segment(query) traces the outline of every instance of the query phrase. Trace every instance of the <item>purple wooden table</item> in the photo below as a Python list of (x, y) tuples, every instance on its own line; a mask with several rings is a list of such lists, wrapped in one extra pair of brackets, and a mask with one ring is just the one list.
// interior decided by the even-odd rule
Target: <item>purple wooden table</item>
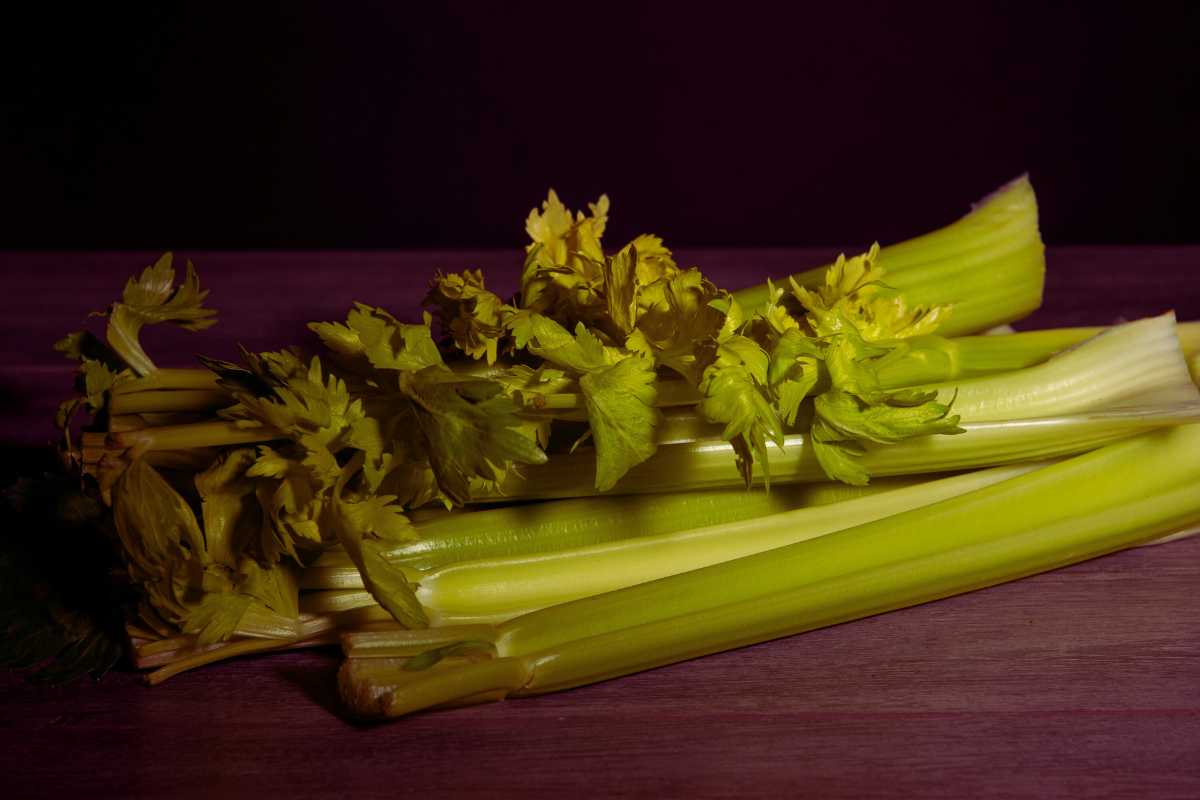
[[(560, 694), (420, 716), (385, 725), (361, 726), (343, 718), (333, 688), (338, 656), (330, 651), (275, 655), (212, 666), (147, 690), (129, 672), (58, 688), (35, 688), (10, 675), (0, 676), (0, 787), (5, 796), (391, 796), (814, 796), (819, 797), (1200, 796), (1200, 538), (1124, 553), (980, 592)], [(224, 321), (203, 334), (152, 330), (148, 348), (162, 365), (184, 365), (192, 352), (231, 357), (237, 341), (258, 350), (309, 340), (304, 321), (337, 318), (358, 298), (410, 316), (431, 270), (482, 266), (503, 293), (513, 290), (518, 261), (510, 253), (190, 253)], [(0, 441), (10, 453), (51, 440), (53, 408), (70, 383), (70, 366), (49, 349), (53, 341), (117, 295), (125, 278), (155, 254), (0, 254), (4, 291), (0, 303)], [(1176, 309), (1182, 319), (1200, 319), (1200, 248), (1055, 248), (1050, 251), (1046, 306), (1022, 327), (1106, 323)], [(724, 286), (738, 286), (821, 262), (829, 250), (681, 252), (681, 262), (698, 265)]]

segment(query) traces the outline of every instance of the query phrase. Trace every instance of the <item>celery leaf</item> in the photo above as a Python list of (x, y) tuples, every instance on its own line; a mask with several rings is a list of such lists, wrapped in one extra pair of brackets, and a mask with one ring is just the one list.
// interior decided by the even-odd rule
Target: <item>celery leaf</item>
[(189, 330), (199, 331), (216, 323), (216, 311), (202, 306), (208, 291), (202, 291), (191, 261), (187, 262), (185, 279), (179, 285), (175, 285), (175, 271), (172, 266), (173, 258), (171, 253), (165, 253), (155, 264), (146, 268), (138, 278), (130, 278), (125, 287), (121, 301), (113, 304), (107, 313), (109, 319), (106, 336), (108, 342), (130, 368), (138, 375), (145, 375), (155, 370), (155, 366), (138, 341), (143, 325), (170, 322)]
[(522, 433), (516, 406), (510, 398), (500, 393), (500, 384), (492, 384), (483, 396), (465, 396), (455, 384), (439, 380), (436, 371), (401, 375), (401, 387), (416, 405), (416, 420), (428, 449), (429, 462), (441, 490), (455, 503), (466, 503), (470, 498), (470, 479), (476, 476), (489, 481), (498, 480), (509, 463), (538, 464), (546, 462), (546, 456), (533, 439)]
[(587, 406), (589, 424), (595, 443), (597, 457), (596, 470), (596, 488), (600, 491), (607, 491), (632, 467), (653, 455), (657, 448), (654, 433), (661, 417), (655, 406), (656, 392), (653, 360), (632, 355), (613, 365), (592, 371), (580, 377), (580, 386)]
[(462, 273), (436, 274), (423, 304), (437, 308), (442, 332), (450, 337), (459, 350), (474, 359), (485, 358), (488, 364), (495, 364), (501, 338), (505, 335), (504, 316), (512, 310), (496, 295), (485, 288), (482, 272), (478, 270), (467, 270)]

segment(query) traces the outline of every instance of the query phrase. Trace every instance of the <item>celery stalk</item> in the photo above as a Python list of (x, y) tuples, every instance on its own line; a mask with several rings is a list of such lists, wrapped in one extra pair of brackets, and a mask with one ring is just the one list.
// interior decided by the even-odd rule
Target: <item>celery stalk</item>
[(108, 434), (106, 444), (111, 448), (128, 449), (138, 453), (152, 451), (185, 449), (195, 447), (222, 446), (264, 442), (287, 437), (278, 431), (264, 426), (246, 427), (233, 422), (220, 420), (186, 425), (169, 426)]
[(819, 536), (952, 497), (1030, 471), (1039, 465), (1021, 464), (945, 478), (830, 505), (798, 509), (725, 524), (709, 524), (687, 530), (529, 556), (486, 559), (454, 564), (419, 575), (416, 593), (433, 625), (460, 625), (503, 620), (544, 607), (637, 584)]
[[(978, 377), (1035, 366), (1112, 328), (1105, 326), (1038, 330), (998, 335), (982, 335), (948, 338), (940, 336), (918, 336), (899, 341), (900, 349), (877, 364), (877, 374), (883, 388), (887, 390)], [(1200, 351), (1200, 322), (1176, 322), (1176, 332), (1181, 350), (1187, 359), (1194, 359)]]
[(878, 363), (877, 374), (883, 388), (888, 390), (982, 376), (1031, 367), (1106, 330), (1106, 326), (1042, 330), (998, 335), (980, 335), (949, 338), (935, 335), (916, 336), (894, 342), (901, 348)]
[(374, 599), (370, 593), (360, 588), (348, 588), (301, 592), (299, 605), (301, 613), (317, 615), (334, 614), (370, 606), (377, 605)]
[(147, 375), (127, 380), (118, 381), (113, 388), (114, 395), (139, 393), (145, 391), (174, 390), (219, 390), (218, 376), (209, 370), (197, 368), (176, 368), (172, 369), (157, 369)]
[[(1025, 317), (1041, 304), (1045, 267), (1044, 248), (1039, 233), (1036, 197), (1027, 177), (1021, 176), (980, 201), (966, 216), (943, 228), (881, 249), (878, 262), (884, 269), (887, 284), (901, 292), (911, 306), (953, 305), (952, 314), (938, 331), (945, 337), (977, 332)], [(768, 286), (761, 284), (733, 293), (743, 307), (754, 307), (768, 299)], [(819, 285), (825, 280), (825, 266), (792, 275), (798, 284), (811, 287)]]
[[(461, 511), (446, 515), (445, 524), (436, 528), (414, 519), (418, 539), (387, 549), (387, 561), (413, 571), (412, 580), (419, 580), (420, 572), (472, 560), (526, 556), (662, 534), (801, 508), (826, 505), (920, 484), (931, 479), (921, 474), (878, 478), (865, 487), (836, 483), (792, 484), (773, 488), (771, 493), (741, 489), (572, 499), (497, 508), (468, 515)], [(301, 572), (298, 585), (304, 590), (359, 589), (365, 587), (361, 575), (344, 549), (334, 546)]]
[(1100, 408), (1116, 408), (1153, 402), (1168, 405), (1200, 402), (1200, 395), (1186, 368), (1172, 312), (1158, 316), (1116, 326), (1041, 364), (1010, 373), (944, 384), (939, 393), (939, 401), (953, 404), (954, 411), (967, 421), (1003, 420), (1069, 414)]
[(233, 404), (233, 398), (226, 392), (219, 389), (185, 389), (164, 391), (146, 391), (127, 393), (114, 393), (109, 405), (109, 414), (138, 414), (152, 412), (170, 412), (213, 411)]
[[(583, 498), (495, 508), (469, 513), (457, 513), (412, 522), (417, 538), (388, 548), (386, 555), (388, 562), (414, 571), (413, 581), (419, 579), (419, 573), (466, 561), (530, 556), (726, 523), (870, 495), (919, 483), (925, 477), (905, 477), (878, 480), (868, 487), (830, 486), (817, 484), (781, 486), (771, 492), (736, 489), (634, 496)], [(345, 551), (339, 548), (326, 552), (300, 574), (300, 587), (308, 589), (362, 589), (363, 579)]]
[[(1200, 411), (1193, 405), (1085, 413), (1061, 417), (997, 422), (963, 423), (964, 435), (923, 437), (891, 445), (868, 445), (862, 462), (872, 476), (932, 473), (1059, 457), (1079, 453), (1147, 430), (1194, 421)], [(739, 486), (744, 482), (734, 463), (732, 446), (719, 438), (659, 446), (656, 455), (630, 470), (611, 492), (618, 494), (635, 494)], [(593, 494), (594, 456), (582, 448), (571, 454), (556, 455), (550, 464), (523, 468), (521, 475), (509, 475), (498, 492), (480, 484), (476, 500), (524, 499), (570, 497)], [(771, 485), (828, 480), (802, 434), (787, 435), (782, 451), (770, 451)], [(762, 474), (755, 474), (756, 483), (762, 483)]]
[[(1064, 350), (1109, 329), (1106, 325), (1029, 331), (1002, 335), (955, 336), (925, 335), (902, 340), (903, 349), (878, 366), (878, 373), (883, 389), (892, 389), (980, 376), (1033, 366)], [(160, 369), (145, 377), (116, 383), (109, 411), (113, 414), (160, 412), (206, 412), (226, 406), (232, 402), (229, 394), (217, 386), (215, 374), (203, 369)], [(656, 405), (663, 408), (694, 404), (699, 399), (694, 389), (684, 381), (669, 379), (659, 381)], [(1176, 323), (1179, 340), (1186, 358), (1192, 363), (1200, 354), (1200, 321)], [(579, 395), (569, 394), (560, 401), (569, 409), (582, 408)]]
[(442, 668), (429, 656), (407, 664), (407, 676), (387, 666), (375, 670), (350, 641), (341, 683), (344, 697), (360, 715), (399, 716), (419, 709), (486, 697), (527, 695), (566, 688), (972, 590), (1051, 569), (1147, 541), (1200, 521), (1200, 425), (1187, 425), (1138, 437), (929, 506), (912, 510), (833, 534), (532, 613), (490, 629), (473, 628), (472, 639), (446, 649), (447, 655), (466, 648), (473, 658), (450, 659)]

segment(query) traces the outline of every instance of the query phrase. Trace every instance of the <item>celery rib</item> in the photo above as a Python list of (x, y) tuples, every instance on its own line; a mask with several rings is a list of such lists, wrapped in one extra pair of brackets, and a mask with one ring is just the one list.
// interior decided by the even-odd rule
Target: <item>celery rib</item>
[[(1027, 177), (1021, 176), (979, 202), (967, 215), (942, 229), (880, 249), (878, 263), (884, 268), (886, 283), (903, 293), (910, 305), (953, 305), (952, 314), (939, 330), (944, 337), (972, 333), (1019, 319), (1041, 305), (1045, 267), (1044, 247), (1039, 234), (1036, 197)], [(767, 285), (762, 284), (733, 293), (736, 300), (745, 308), (756, 307), (769, 298)], [(792, 275), (796, 282), (810, 287), (824, 281), (826, 266)]]
[(212, 411), (231, 405), (235, 402), (227, 392), (217, 389), (184, 389), (163, 391), (145, 391), (129, 393), (114, 393), (109, 406), (110, 414), (127, 414)]
[[(767, 492), (732, 489), (624, 497), (605, 496), (502, 507), (466, 513), (456, 513), (413, 522), (416, 539), (388, 547), (384, 555), (391, 564), (413, 570), (432, 570), (465, 561), (523, 556), (551, 552), (753, 518), (801, 507), (828, 503), (912, 484), (916, 479), (881, 480), (878, 486), (835, 488), (819, 485), (794, 485)], [(325, 553), (299, 576), (302, 589), (361, 589), (364, 582), (347, 554), (339, 548)]]
[(953, 411), (966, 421), (987, 421), (1065, 415), (1101, 408), (1116, 408), (1153, 402), (1170, 405), (1200, 402), (1200, 393), (1188, 374), (1172, 313), (1113, 327), (1042, 364), (1010, 373), (941, 385), (938, 400), (947, 403), (953, 401)]
[[(917, 485), (930, 479), (925, 476), (904, 476), (875, 480), (868, 486), (852, 486), (839, 483), (786, 485), (769, 492), (737, 490), (571, 499), (442, 516), (434, 521), (413, 520), (417, 538), (385, 550), (385, 557), (392, 565), (411, 571), (411, 581), (419, 581), (422, 573), (465, 562), (529, 557), (539, 554), (556, 553), (641, 537), (659, 536), (706, 526), (725, 524), (801, 508), (821, 506)], [(334, 547), (299, 574), (299, 588), (314, 590), (364, 589), (363, 578), (344, 549)]]
[(458, 625), (499, 621), (540, 608), (633, 585), (808, 539), (945, 499), (1030, 471), (1040, 465), (1022, 464), (951, 477), (824, 506), (797, 509), (724, 524), (710, 524), (686, 530), (528, 556), (478, 560), (454, 564), (420, 575), (416, 593), (433, 625)]
[(115, 448), (129, 449), (137, 453), (166, 450), (183, 450), (188, 448), (222, 446), (264, 442), (287, 437), (283, 433), (265, 426), (246, 427), (230, 421), (212, 421), (193, 424), (152, 428), (110, 434), (107, 438), (109, 445)]
[(209, 370), (197, 368), (168, 368), (154, 370), (147, 375), (117, 382), (113, 389), (113, 395), (134, 394), (146, 391), (175, 390), (219, 390), (219, 377)]
[(1200, 425), (1190, 425), (1144, 435), (935, 504), (814, 539), (528, 614), (472, 636), (494, 648), (495, 658), (480, 662), (456, 662), (390, 685), (384, 672), (375, 672), (350, 641), (343, 692), (371, 692), (374, 702), (359, 707), (388, 717), (481, 696), (532, 694), (575, 686), (709, 653), (952, 595), (1062, 566), (1146, 541), (1200, 521), (1200, 495), (1194, 488), (1200, 473)]
[[(964, 423), (962, 435), (921, 437), (892, 445), (866, 444), (862, 463), (873, 477), (949, 471), (1073, 455), (1151, 429), (1195, 421), (1200, 410), (1194, 405), (1086, 413), (1068, 416), (1014, 421)], [(619, 495), (741, 486), (744, 482), (735, 465), (732, 445), (722, 440), (714, 439), (660, 446), (656, 455), (630, 470), (611, 492)], [(521, 475), (509, 475), (499, 491), (480, 485), (476, 501), (571, 497), (592, 494), (594, 458), (589, 450), (556, 456), (551, 464), (524, 468)], [(783, 450), (770, 452), (771, 485), (828, 480), (801, 433), (785, 437)], [(756, 475), (755, 483), (762, 484), (761, 475)]]

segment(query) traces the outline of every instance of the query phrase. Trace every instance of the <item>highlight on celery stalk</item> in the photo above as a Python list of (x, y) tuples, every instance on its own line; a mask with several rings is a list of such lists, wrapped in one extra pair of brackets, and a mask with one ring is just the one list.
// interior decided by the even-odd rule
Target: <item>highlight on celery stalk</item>
[(823, 536), (534, 612), (500, 624), (450, 628), (412, 643), (401, 633), (347, 634), (343, 640), (348, 657), (338, 678), (344, 701), (361, 717), (393, 717), (424, 709), (560, 690), (985, 587), (1128, 547), (1200, 523), (1200, 425), (1188, 425), (1131, 439), (947, 499)]
[[(158, 368), (139, 341), (146, 325), (166, 321), (197, 331), (216, 321), (191, 263), (179, 283), (169, 253), (126, 284), (121, 299), (104, 312), (106, 334), (72, 333), (56, 346), (79, 365), (79, 393), (60, 408), (64, 457), (104, 502), (136, 598), (125, 627), (134, 662), (153, 683), (228, 657), (345, 641), (352, 658), (342, 676), (349, 702), (363, 713), (391, 715), (424, 706), (557, 688), (815, 625), (756, 614), (752, 607), (800, 609), (829, 586), (826, 604), (844, 616), (895, 605), (855, 595), (840, 573), (748, 571), (744, 565), (837, 552), (829, 542), (877, 542), (886, 528), (913, 532), (913, 543), (845, 550), (844, 570), (895, 582), (886, 554), (911, 547), (984, 548), (966, 531), (961, 541), (920, 533), (911, 521), (1050, 473), (1129, 442), (1174, 442), (1165, 431), (1200, 421), (1200, 398), (1186, 368), (1200, 346), (1198, 327), (1167, 314), (1118, 326), (965, 336), (1026, 315), (1041, 301), (1044, 261), (1032, 186), (1022, 177), (985, 198), (965, 218), (933, 233), (849, 257), (783, 281), (731, 292), (677, 261), (661, 239), (649, 233), (606, 251), (607, 197), (571, 213), (553, 191), (528, 215), (518, 294), (505, 300), (487, 289), (480, 271), (433, 275), (418, 323), (367, 302), (354, 305), (343, 321), (312, 323), (321, 349), (240, 353), (235, 360), (202, 357), (199, 368)], [(690, 606), (663, 604), (661, 617), (634, 608), (655, 586), (703, 588)], [(1015, 557), (988, 564), (999, 580), (1029, 571)], [(929, 587), (963, 587), (949, 572), (928, 568)], [(1066, 525), (1072, 510), (1046, 504), (1046, 526)], [(896, 586), (895, 603), (915, 602), (922, 588)], [(93, 416), (78, 439), (70, 435), (81, 410)], [(717, 589), (720, 577), (746, 574), (748, 583)], [(912, 551), (915, 565), (944, 551)]]
[[(886, 271), (886, 283), (913, 303), (929, 307), (952, 305), (953, 313), (939, 328), (942, 336), (956, 336), (977, 332), (1020, 319), (1041, 305), (1045, 270), (1044, 246), (1039, 233), (1037, 201), (1028, 176), (1021, 176), (978, 202), (967, 215), (942, 229), (880, 249), (876, 258), (879, 268)], [(772, 291), (770, 282), (735, 292), (734, 297), (745, 306), (753, 306), (767, 299)], [(794, 286), (815, 288), (825, 280), (825, 267), (794, 274), (787, 280)]]

